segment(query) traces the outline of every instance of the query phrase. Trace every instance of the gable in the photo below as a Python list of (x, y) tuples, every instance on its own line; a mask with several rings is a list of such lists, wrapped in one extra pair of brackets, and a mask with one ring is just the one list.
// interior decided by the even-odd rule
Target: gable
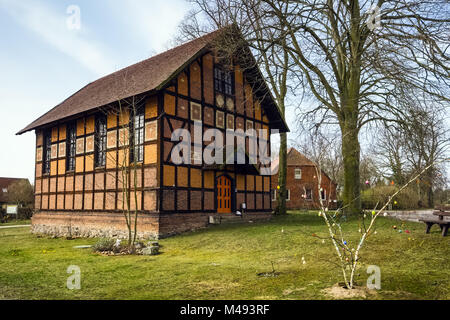
[[(221, 33), (222, 29), (213, 32), (138, 63), (113, 73), (89, 84), (77, 92), (17, 133), (19, 135), (24, 133), (52, 123), (61, 120), (113, 103), (120, 100), (145, 93), (151, 93), (162, 89), (175, 77), (199, 56), (208, 50), (208, 48), (214, 40)], [(269, 114), (274, 127), (284, 131), (288, 131), (287, 126), (281, 115), (272, 97), (270, 106), (267, 102), (267, 113)]]

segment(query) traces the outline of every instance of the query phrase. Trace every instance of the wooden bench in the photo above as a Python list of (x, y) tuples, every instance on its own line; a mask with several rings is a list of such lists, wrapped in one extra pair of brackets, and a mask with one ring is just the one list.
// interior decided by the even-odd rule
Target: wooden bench
[(427, 226), (426, 233), (429, 234), (431, 228), (434, 224), (438, 224), (441, 228), (442, 236), (446, 236), (450, 225), (450, 221), (446, 220), (444, 220), (444, 217), (450, 216), (450, 209), (449, 205), (444, 207), (437, 207), (433, 214), (436, 217), (430, 217), (420, 219), (418, 220), (424, 222)]

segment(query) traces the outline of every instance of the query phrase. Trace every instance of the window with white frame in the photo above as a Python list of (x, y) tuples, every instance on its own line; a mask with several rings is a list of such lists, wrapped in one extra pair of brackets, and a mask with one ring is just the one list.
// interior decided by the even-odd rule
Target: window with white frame
[(274, 189), (272, 191), (272, 201), (276, 201), (277, 199), (277, 191), (278, 190)]
[(302, 170), (298, 168), (296, 168), (295, 171), (295, 179), (300, 180), (302, 176)]
[(326, 190), (325, 189), (321, 189), (321, 193), (320, 191), (321, 196), (321, 200), (326, 200)]
[(286, 201), (290, 201), (290, 189), (288, 189), (286, 190), (287, 194)]

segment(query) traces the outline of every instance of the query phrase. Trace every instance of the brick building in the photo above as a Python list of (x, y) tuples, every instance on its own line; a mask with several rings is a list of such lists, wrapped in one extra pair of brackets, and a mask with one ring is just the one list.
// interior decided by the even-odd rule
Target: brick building
[[(219, 59), (214, 43), (222, 36), (223, 29), (187, 43), (114, 73), (89, 84), (22, 130), (18, 134), (34, 130), (36, 134), (35, 213), (32, 222), (32, 232), (58, 235), (83, 236), (106, 236), (127, 237), (123, 208), (139, 211), (138, 228), (139, 238), (156, 238), (204, 227), (212, 220), (233, 219), (237, 211), (245, 208), (244, 219), (267, 219), (273, 214), (270, 195), (271, 175), (261, 175), (262, 164), (230, 164), (219, 166), (204, 165), (202, 155), (197, 150), (204, 151), (209, 142), (186, 142), (194, 150), (191, 155), (194, 162), (174, 164), (171, 158), (172, 149), (180, 142), (173, 142), (172, 135), (176, 129), (187, 129), (195, 136), (194, 123), (201, 123), (204, 130), (214, 128), (222, 133), (236, 129), (277, 129), (285, 133), (288, 129), (259, 71), (255, 66), (244, 68), (241, 61), (254, 59), (247, 47), (239, 52), (247, 52), (245, 59), (236, 55), (230, 64)], [(270, 144), (270, 133), (266, 136)], [(270, 173), (270, 165), (265, 165)]]
[(6, 209), (7, 205), (15, 205), (15, 203), (11, 202), (8, 197), (9, 189), (9, 187), (15, 183), (22, 181), (25, 181), (29, 183), (29, 179), (15, 178), (10, 178), (0, 177), (0, 208)]
[[(321, 188), (320, 195), (318, 185), (317, 172), (315, 164), (294, 148), (289, 148), (287, 155), (287, 180), (286, 178), (287, 192), (286, 207), (289, 209), (316, 209), (320, 207), (319, 196), (321, 196), (324, 204), (328, 204), (330, 208), (335, 209), (337, 204), (336, 199), (336, 194), (337, 184), (329, 178), (327, 174), (322, 171), (321, 176)], [(277, 204), (278, 168), (279, 160), (278, 158), (272, 162), (272, 181), (271, 186), (273, 207), (275, 208)]]

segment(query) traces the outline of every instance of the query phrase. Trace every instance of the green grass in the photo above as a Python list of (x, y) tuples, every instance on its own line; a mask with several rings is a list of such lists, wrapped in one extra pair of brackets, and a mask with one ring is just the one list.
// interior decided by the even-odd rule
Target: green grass
[[(320, 218), (315, 213), (292, 213), (288, 216), (277, 217), (270, 222), (239, 225), (222, 225), (160, 241), (162, 254), (150, 257), (138, 256), (102, 256), (94, 253), (89, 249), (73, 249), (75, 245), (94, 244), (96, 239), (64, 240), (33, 236), (28, 229), (0, 229), (0, 299), (326, 299), (321, 290), (341, 281), (340, 272), (334, 263), (335, 254), (329, 240), (325, 243), (311, 235), (326, 236), (327, 232)], [(364, 284), (367, 278), (366, 269), (371, 263), (381, 268), (381, 290), (368, 298), (375, 299), (450, 299), (450, 237), (442, 238), (438, 227), (434, 227), (431, 234), (425, 235), (425, 225), (411, 222), (402, 227), (410, 230), (411, 234), (400, 233), (392, 229), (392, 225), (401, 226), (401, 222), (381, 217), (377, 223), (377, 234), (369, 239), (363, 251), (359, 282)], [(66, 271), (69, 265), (78, 265), (81, 269), (81, 290), (67, 290), (66, 285), (68, 275)], [(350, 232), (348, 240), (353, 245), (358, 237), (358, 221), (354, 219), (345, 224), (344, 229)], [(258, 277), (258, 273), (272, 271), (272, 262), (280, 275), (276, 277)], [(303, 256), (307, 264), (301, 263)]]
[(17, 220), (13, 219), (5, 223), (0, 223), (0, 227), (5, 226), (22, 225), (29, 225), (31, 224), (31, 220)]

